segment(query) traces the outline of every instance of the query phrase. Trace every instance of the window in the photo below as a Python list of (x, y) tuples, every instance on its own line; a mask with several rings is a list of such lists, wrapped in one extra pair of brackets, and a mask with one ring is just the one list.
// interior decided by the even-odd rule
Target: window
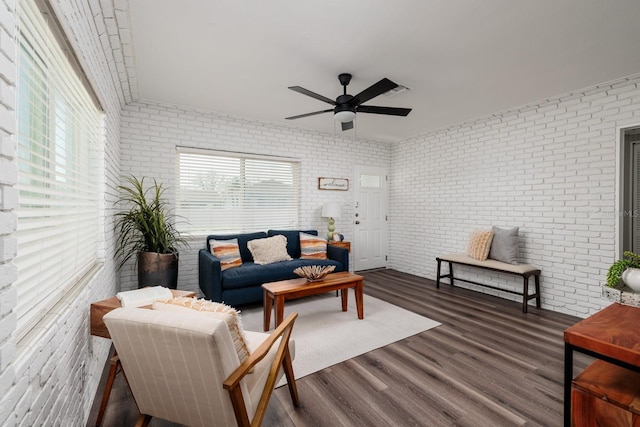
[(102, 138), (102, 117), (91, 96), (36, 5), (33, 1), (19, 1), (20, 30), (18, 40), (17, 119), (17, 151), (19, 204), (17, 210), (17, 254), (13, 261), (18, 270), (17, 289), (17, 303), (18, 339), (22, 338), (96, 263), (98, 235), (98, 187), (100, 166), (98, 159)]
[(621, 211), (619, 215), (621, 236), (620, 237), (621, 247), (622, 251), (631, 251), (636, 253), (640, 253), (640, 128), (630, 128), (622, 130), (621, 141), (622, 139), (621, 162), (622, 179), (620, 188), (621, 194)]
[(363, 188), (380, 188), (381, 186), (381, 175), (360, 174), (360, 187)]
[(182, 231), (194, 234), (248, 232), (272, 229), (297, 228), (299, 220), (299, 162), (281, 158), (182, 148), (178, 148), (178, 159), (177, 215), (185, 220), (178, 224)]

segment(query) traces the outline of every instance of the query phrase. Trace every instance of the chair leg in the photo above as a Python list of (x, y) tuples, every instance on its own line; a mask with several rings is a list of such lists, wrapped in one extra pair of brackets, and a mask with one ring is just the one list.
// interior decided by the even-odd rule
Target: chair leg
[(150, 415), (142, 414), (141, 413), (135, 425), (135, 427), (147, 427), (149, 424), (152, 418)]
[(287, 381), (288, 386), (292, 401), (295, 407), (299, 407), (299, 400), (296, 382), (292, 366), (292, 363), (288, 347), (282, 363), (283, 368)]
[(440, 286), (441, 270), (441, 260), (439, 259), (437, 259), (437, 270), (436, 283), (436, 287), (438, 290)]
[(534, 275), (535, 287), (535, 291), (537, 296), (536, 299), (536, 306), (537, 308), (541, 308), (541, 300), (540, 285), (540, 281), (539, 274)]
[(101, 403), (99, 408), (98, 415), (96, 421), (96, 426), (99, 427), (102, 423), (104, 415), (109, 399), (112, 389), (117, 373), (118, 366), (120, 363), (119, 358), (116, 353), (110, 360), (110, 368)]

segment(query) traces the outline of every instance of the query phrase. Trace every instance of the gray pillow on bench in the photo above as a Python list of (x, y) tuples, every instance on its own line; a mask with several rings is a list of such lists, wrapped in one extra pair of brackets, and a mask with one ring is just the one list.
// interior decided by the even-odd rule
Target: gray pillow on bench
[(512, 264), (518, 264), (518, 235), (519, 227), (515, 227), (510, 229), (502, 229), (494, 226), (492, 227), (493, 237), (490, 249), (489, 258), (500, 261)]

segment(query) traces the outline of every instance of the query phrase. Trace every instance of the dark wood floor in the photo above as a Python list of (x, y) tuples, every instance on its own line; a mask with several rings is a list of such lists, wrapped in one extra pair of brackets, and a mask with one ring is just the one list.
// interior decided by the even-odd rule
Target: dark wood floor
[[(563, 330), (581, 319), (530, 306), (528, 314), (522, 313), (518, 303), (446, 285), (437, 290), (433, 281), (390, 270), (364, 272), (366, 293), (440, 322), (441, 326), (373, 351), (298, 380), (301, 408), (293, 408), (286, 387), (275, 389), (263, 426), (558, 426), (562, 425), (563, 357)], [(118, 375), (103, 426), (133, 426), (137, 417), (137, 409), (122, 375)], [(95, 425), (96, 414), (102, 389), (99, 389), (88, 425)], [(576, 355), (576, 370), (585, 367), (590, 360), (584, 356)], [(173, 424), (153, 418), (151, 426), (173, 426)]]

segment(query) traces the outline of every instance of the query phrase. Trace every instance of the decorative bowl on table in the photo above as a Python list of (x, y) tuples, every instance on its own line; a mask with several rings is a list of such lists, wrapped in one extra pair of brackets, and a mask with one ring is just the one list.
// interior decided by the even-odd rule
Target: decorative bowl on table
[(308, 282), (320, 281), (335, 269), (335, 266), (325, 266), (313, 265), (311, 266), (305, 266), (296, 268), (293, 272), (299, 276), (307, 279)]

